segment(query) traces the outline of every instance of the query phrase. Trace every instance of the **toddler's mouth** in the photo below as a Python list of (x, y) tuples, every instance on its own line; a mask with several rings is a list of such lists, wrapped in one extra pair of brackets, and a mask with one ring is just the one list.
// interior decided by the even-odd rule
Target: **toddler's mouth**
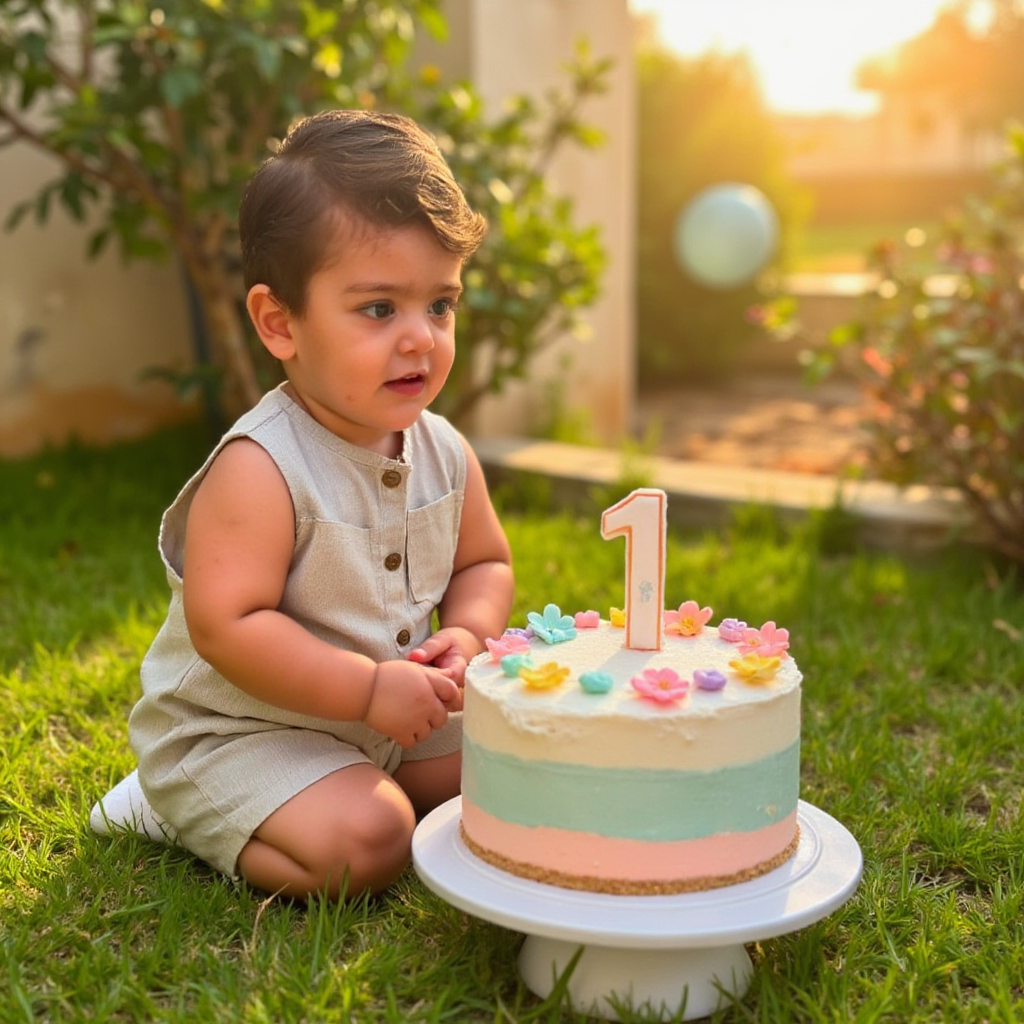
[(426, 375), (423, 373), (416, 373), (397, 378), (386, 382), (385, 387), (392, 391), (405, 396), (416, 396), (424, 389), (426, 382)]

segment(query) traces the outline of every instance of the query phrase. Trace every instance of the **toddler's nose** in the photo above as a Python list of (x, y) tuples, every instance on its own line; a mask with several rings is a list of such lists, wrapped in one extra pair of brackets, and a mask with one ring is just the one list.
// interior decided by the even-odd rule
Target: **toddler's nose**
[(409, 352), (426, 352), (434, 347), (434, 336), (432, 326), (428, 319), (416, 317), (409, 319), (403, 328), (400, 344), (402, 351)]

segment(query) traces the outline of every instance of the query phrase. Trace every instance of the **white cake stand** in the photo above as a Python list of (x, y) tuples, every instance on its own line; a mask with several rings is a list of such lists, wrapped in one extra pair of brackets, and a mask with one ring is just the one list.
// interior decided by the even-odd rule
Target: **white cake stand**
[(615, 1006), (643, 1007), (667, 1020), (682, 1009), (683, 1021), (702, 1017), (746, 994), (754, 969), (743, 944), (790, 933), (829, 915), (853, 894), (862, 873), (862, 855), (857, 841), (841, 824), (811, 804), (799, 802), (800, 841), (795, 855), (778, 868), (751, 881), (708, 891), (659, 896), (622, 896), (569, 890), (521, 878), (492, 866), (473, 854), (459, 836), (460, 796), (433, 810), (418, 826), (411, 844), (415, 869), (425, 884), (448, 902), (466, 912), (527, 935), (517, 966), (528, 989), (546, 998), (582, 947), (566, 989), (573, 1009), (609, 1020), (619, 1020)]

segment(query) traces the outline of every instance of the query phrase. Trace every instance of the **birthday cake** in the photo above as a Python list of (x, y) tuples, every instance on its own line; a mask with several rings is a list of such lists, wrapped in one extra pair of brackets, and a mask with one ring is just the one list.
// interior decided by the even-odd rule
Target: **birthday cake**
[(627, 609), (603, 619), (594, 610), (565, 616), (553, 603), (529, 616), (529, 626), (488, 641), (488, 651), (475, 658), (466, 670), (461, 835), (473, 854), (511, 873), (562, 887), (620, 894), (658, 894), (715, 888), (748, 880), (779, 866), (795, 852), (798, 842), (801, 674), (789, 653), (789, 633), (769, 620), (757, 628), (730, 618), (710, 626), (712, 610), (691, 600), (663, 613), (661, 600), (642, 611), (657, 633), (647, 650), (628, 640), (628, 615), (641, 619), (639, 606), (629, 609), (630, 579), (647, 598), (662, 598), (657, 584), (627, 566)]

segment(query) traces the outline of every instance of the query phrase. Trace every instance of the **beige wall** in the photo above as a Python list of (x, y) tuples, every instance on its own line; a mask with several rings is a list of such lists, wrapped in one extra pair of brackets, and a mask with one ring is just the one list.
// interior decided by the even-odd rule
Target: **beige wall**
[[(139, 382), (139, 373), (154, 365), (187, 366), (191, 359), (191, 336), (182, 281), (176, 267), (139, 262), (124, 267), (113, 250), (94, 263), (85, 258), (87, 231), (56, 210), (44, 229), (26, 219), (14, 234), (0, 233), (0, 456), (20, 455), (76, 435), (88, 441), (104, 442), (141, 435), (193, 411), (178, 404), (167, 384)], [(476, 430), (489, 435), (524, 432), (538, 417), (537, 403), (545, 393), (537, 377), (559, 377), (563, 358), (573, 367), (560, 383), (570, 404), (586, 408), (600, 440), (615, 441), (629, 425), (633, 399), (632, 255), (633, 251), (633, 99), (630, 54), (631, 25), (625, 0), (449, 0), (450, 40), (436, 55), (451, 76), (473, 78), (490, 111), (497, 112), (506, 95), (546, 89), (560, 80), (559, 66), (571, 56), (575, 37), (586, 34), (597, 54), (615, 57), (612, 93), (593, 102), (586, 115), (608, 133), (610, 143), (598, 153), (566, 152), (552, 169), (552, 186), (575, 196), (581, 222), (600, 222), (611, 261), (602, 299), (590, 317), (594, 337), (587, 343), (565, 340), (538, 363), (538, 375), (496, 400), (490, 400), (477, 419)], [(55, 165), (25, 144), (0, 149), (0, 217), (54, 174)]]
[[(88, 232), (57, 208), (44, 228), (25, 218), (14, 233), (0, 233), (0, 456), (23, 455), (49, 443), (60, 443), (75, 435), (86, 441), (103, 443), (142, 435), (156, 427), (195, 413), (191, 407), (182, 407), (167, 384), (139, 381), (142, 371), (156, 365), (189, 365), (190, 337), (181, 282), (173, 268), (144, 263), (123, 266), (113, 250), (94, 262), (85, 258)], [(33, 196), (39, 184), (56, 176), (56, 164), (25, 145), (0, 150), (0, 216), (4, 217), (16, 201)]]

